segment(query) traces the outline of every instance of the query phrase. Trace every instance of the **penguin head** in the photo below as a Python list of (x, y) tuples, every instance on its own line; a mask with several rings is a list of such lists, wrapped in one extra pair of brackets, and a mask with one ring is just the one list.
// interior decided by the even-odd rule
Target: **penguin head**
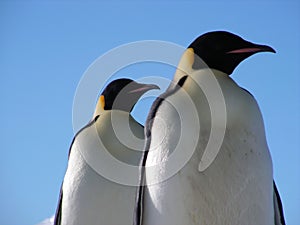
[(150, 84), (146, 84), (138, 83), (130, 79), (123, 78), (115, 80), (108, 84), (101, 94), (98, 101), (96, 112), (100, 110), (100, 111), (107, 110), (121, 110), (127, 112), (131, 112), (134, 106), (142, 95), (146, 92), (153, 89), (159, 89), (158, 85)]
[[(230, 75), (240, 62), (252, 55), (259, 52), (271, 52), (275, 53), (274, 49), (268, 46), (264, 45), (255, 44), (245, 40), (238, 36), (229, 32), (223, 31), (215, 31), (206, 33), (200, 36), (190, 44), (189, 48), (192, 48), (194, 52), (201, 60), (195, 59), (192, 68), (195, 69), (207, 68), (207, 66), (212, 69), (216, 69)], [(205, 62), (205, 66), (201, 59)]]

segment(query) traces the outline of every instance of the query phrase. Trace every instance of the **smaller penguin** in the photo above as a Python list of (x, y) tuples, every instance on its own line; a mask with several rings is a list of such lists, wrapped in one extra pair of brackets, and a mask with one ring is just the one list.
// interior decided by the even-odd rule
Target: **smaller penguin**
[[(105, 159), (101, 158), (97, 158), (93, 152), (107, 152), (121, 163), (125, 163), (131, 166), (137, 166), (141, 157), (144, 141), (144, 131), (143, 126), (132, 117), (130, 113), (141, 96), (146, 92), (153, 89), (159, 89), (158, 86), (151, 84), (142, 84), (126, 78), (112, 81), (104, 90), (98, 100), (92, 120), (76, 134), (70, 146), (68, 166), (61, 189), (59, 200), (54, 222), (54, 225), (111, 225), (132, 224), (136, 189), (134, 186), (129, 186), (118, 183), (108, 179), (101, 174), (90, 164), (89, 157), (100, 166), (106, 164)], [(118, 124), (114, 127), (114, 120), (117, 124), (119, 120), (128, 122), (131, 134), (128, 137), (126, 143), (131, 143), (128, 145), (124, 144), (119, 138), (118, 133), (115, 129), (121, 128), (119, 132), (123, 132), (123, 125)], [(118, 171), (127, 179), (131, 174), (126, 174), (126, 171)], [(105, 167), (107, 169), (115, 172), (115, 168)], [(100, 140), (103, 145), (97, 145)], [(136, 168), (136, 180), (138, 171)]]

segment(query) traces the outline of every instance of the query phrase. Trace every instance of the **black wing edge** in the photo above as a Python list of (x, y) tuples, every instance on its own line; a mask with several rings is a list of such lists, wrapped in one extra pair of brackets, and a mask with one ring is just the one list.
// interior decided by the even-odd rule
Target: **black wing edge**
[[(60, 190), (59, 198), (58, 203), (58, 204), (55, 215), (54, 220), (54, 225), (60, 225), (61, 223), (62, 204), (63, 194), (63, 185), (62, 183)], [(91, 126), (96, 122), (99, 117), (99, 115), (98, 115), (86, 125), (77, 132), (74, 137), (71, 143), (68, 154), (68, 159), (70, 156), (72, 147), (76, 138), (79, 134), (80, 133), (85, 129)]]
[(275, 225), (286, 225), (284, 215), (282, 203), (277, 187), (275, 183), (275, 181), (273, 181), (274, 197), (273, 202), (274, 200), (274, 213)]
[(154, 102), (151, 107), (150, 112), (147, 118), (145, 126), (145, 144), (144, 151), (142, 155), (139, 167), (139, 185), (137, 189), (136, 196), (136, 200), (134, 212), (133, 225), (141, 225), (142, 223), (143, 204), (143, 200), (145, 185), (145, 166), (150, 146), (151, 140), (151, 129), (153, 121), (153, 119), (159, 106), (163, 100), (160, 96)]
[(61, 223), (61, 217), (62, 205), (63, 191), (62, 186), (63, 188), (63, 183), (61, 186), (59, 198), (58, 204), (55, 215), (54, 220), (54, 225), (60, 225)]
[(155, 100), (152, 105), (148, 115), (147, 118), (145, 126), (145, 145), (143, 155), (142, 155), (139, 167), (139, 185), (137, 189), (136, 196), (135, 207), (134, 212), (133, 225), (142, 225), (143, 213), (143, 205), (145, 185), (145, 166), (150, 146), (151, 142), (151, 129), (153, 124), (154, 118), (159, 107), (165, 98), (173, 94), (182, 87), (188, 76), (184, 76), (178, 81), (177, 85), (173, 86), (174, 83), (171, 83), (168, 89)]

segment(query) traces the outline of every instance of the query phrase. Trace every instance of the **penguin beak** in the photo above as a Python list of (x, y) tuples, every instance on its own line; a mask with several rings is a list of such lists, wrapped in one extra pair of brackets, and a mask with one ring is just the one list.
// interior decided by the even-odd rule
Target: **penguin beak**
[(159, 86), (158, 86), (154, 84), (139, 84), (139, 88), (138, 86), (137, 88), (130, 91), (129, 93), (144, 93), (150, 90), (155, 89), (160, 89)]
[(241, 48), (237, 49), (227, 52), (227, 54), (236, 54), (247, 53), (254, 54), (260, 52), (269, 52), (276, 53), (276, 52), (272, 47), (265, 45), (261, 45), (250, 43), (248, 44), (250, 45), (244, 48)]

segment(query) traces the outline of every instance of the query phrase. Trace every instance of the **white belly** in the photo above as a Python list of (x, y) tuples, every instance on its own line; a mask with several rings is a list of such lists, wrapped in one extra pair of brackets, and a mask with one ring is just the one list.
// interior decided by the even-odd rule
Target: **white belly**
[[(263, 124), (257, 105), (250, 95), (232, 83), (232, 89), (224, 93), (227, 110), (227, 126), (223, 143), (217, 156), (211, 165), (204, 172), (199, 172), (198, 167), (209, 136), (210, 129), (206, 120), (207, 105), (203, 103), (202, 98), (196, 97), (199, 112), (205, 112), (201, 116), (201, 130), (198, 146), (190, 160), (172, 177), (160, 183), (147, 186), (145, 192), (143, 225), (242, 225), (274, 225), (273, 200), (273, 187), (272, 164), (265, 138)], [(172, 146), (176, 145), (180, 132), (180, 126), (173, 127), (175, 119), (173, 108), (164, 103), (158, 112), (160, 120), (153, 123), (151, 146), (158, 142), (162, 142), (156, 150), (149, 152), (146, 166), (160, 165), (154, 173), (146, 168), (146, 181), (163, 180), (170, 167), (163, 163), (173, 151)], [(159, 121), (163, 121), (165, 127), (171, 127), (162, 141), (154, 133), (162, 126)], [(181, 104), (182, 100), (178, 102), (179, 96), (175, 95), (169, 98), (173, 105)], [(180, 151), (190, 150), (188, 145)], [(180, 138), (191, 134), (183, 133)], [(235, 99), (236, 94), (242, 98)], [(197, 129), (191, 127), (191, 132)], [(231, 85), (229, 80), (227, 85)]]
[(78, 151), (73, 151), (71, 155), (66, 175), (64, 180), (63, 191), (62, 214), (62, 225), (119, 225), (132, 224), (132, 217), (136, 191), (135, 187), (127, 186), (115, 183), (106, 179), (98, 174), (90, 167), (86, 163)]
[[(227, 144), (222, 147), (217, 157), (211, 166), (203, 172), (198, 172), (198, 167), (201, 157), (196, 152), (186, 166), (179, 171), (175, 176), (161, 183), (147, 187), (145, 194), (145, 221), (144, 225), (153, 224), (160, 225), (202, 224), (200, 225), (243, 224), (274, 224), (272, 193), (272, 167), (268, 154), (262, 153), (268, 149), (257, 149), (241, 141), (238, 146), (234, 141), (235, 147), (231, 143), (227, 142), (231, 137), (224, 137)], [(150, 159), (156, 156), (149, 154)]]
[[(124, 185), (125, 184), (131, 184), (134, 177), (137, 183), (138, 166), (131, 170), (121, 170), (113, 164), (115, 161), (122, 165), (127, 165), (131, 166), (138, 165), (142, 151), (134, 151), (128, 146), (121, 143), (117, 136), (114, 135), (112, 124), (110, 120), (112, 116), (114, 120), (119, 119), (123, 117), (124, 121), (130, 122), (131, 131), (121, 133), (128, 134), (125, 139), (135, 149), (142, 149), (144, 143), (143, 132), (143, 127), (136, 122), (131, 116), (128, 120), (128, 114), (121, 111), (116, 111), (114, 116), (109, 112), (101, 115), (95, 124), (85, 129), (78, 135), (73, 143), (66, 174), (64, 179), (63, 188), (62, 217), (62, 225), (131, 225), (133, 222), (133, 218), (136, 190), (136, 186)], [(108, 161), (104, 157), (110, 154), (117, 159), (114, 161)], [(130, 132), (132, 132), (137, 136), (133, 136)], [(114, 176), (118, 174), (122, 178)], [(115, 131), (119, 131), (117, 126)], [(117, 121), (117, 125), (121, 124)]]

